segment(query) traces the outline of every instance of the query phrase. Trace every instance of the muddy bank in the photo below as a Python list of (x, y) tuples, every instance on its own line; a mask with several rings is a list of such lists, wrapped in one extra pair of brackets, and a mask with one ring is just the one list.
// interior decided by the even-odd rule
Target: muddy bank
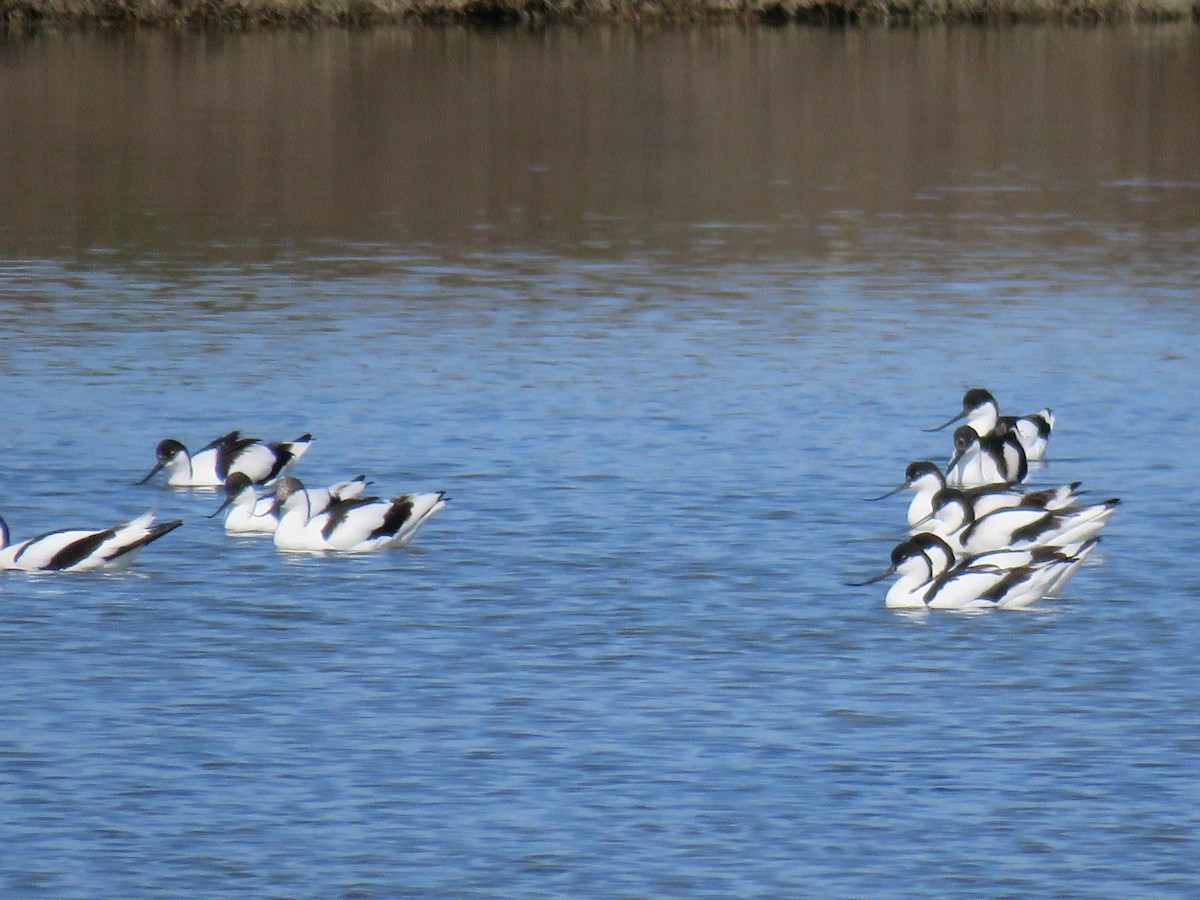
[(1072, 24), (1093, 24), (1138, 21), (1200, 21), (1200, 0), (0, 0), (0, 27), (12, 30), (91, 27), (115, 28), (152, 27), (198, 30), (268, 27), (365, 27), (408, 23), (467, 24), (493, 27), (565, 23), (692, 24), (715, 22), (738, 22), (768, 25), (804, 24), (831, 27), (861, 25), (907, 25), (929, 23), (991, 23), (1048, 22)]

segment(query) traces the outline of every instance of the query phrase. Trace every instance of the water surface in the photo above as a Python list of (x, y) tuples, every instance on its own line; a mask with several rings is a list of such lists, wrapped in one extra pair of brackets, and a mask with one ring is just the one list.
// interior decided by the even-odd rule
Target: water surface
[[(1187, 399), (1200, 365), (1200, 133), (1195, 29), (795, 31), (465, 33), (454, 30), (178, 38), (51, 35), (2, 45), (0, 287), (5, 426), (0, 433), (0, 511), (19, 538), (64, 525), (108, 524), (151, 508), (186, 522), (122, 576), (0, 577), (0, 880), (6, 896), (872, 895), (1179, 896), (1195, 893), (1200, 799), (1194, 406)], [(1011, 412), (1054, 406), (1060, 422), (1038, 484), (1080, 479), (1098, 496), (1124, 499), (1098, 555), (1058, 601), (1018, 614), (902, 616), (882, 608), (882, 590), (843, 585), (881, 569), (903, 523), (902, 502), (868, 504), (916, 458), (948, 456), (949, 437), (920, 431), (949, 417), (970, 385), (987, 385)], [(235, 426), (272, 439), (317, 435), (296, 474), (319, 484), (366, 472), (381, 492), (446, 488), (453, 499), (405, 551), (341, 558), (280, 555), (263, 539), (230, 539), (208, 518), (218, 495), (134, 486), (165, 435), (196, 446)]]

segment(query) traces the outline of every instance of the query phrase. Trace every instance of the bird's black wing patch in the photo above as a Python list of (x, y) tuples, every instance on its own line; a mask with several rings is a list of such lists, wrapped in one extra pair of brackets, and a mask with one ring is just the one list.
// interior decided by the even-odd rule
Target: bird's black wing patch
[(96, 532), (79, 539), (66, 546), (52, 556), (44, 569), (56, 571), (66, 569), (80, 562), (89, 556), (105, 541), (114, 536), (115, 528)]
[(263, 483), (269, 482), (276, 478), (287, 465), (293, 460), (295, 455), (288, 444), (281, 443), (269, 445), (274, 452), (274, 462), (269, 472), (262, 480)]
[(356, 497), (347, 499), (335, 499), (328, 508), (329, 518), (322, 530), (323, 537), (327, 540), (352, 511), (357, 508), (378, 502), (379, 497)]
[(198, 452), (215, 448), (224, 445), (230, 444), (237, 441), (240, 435), (240, 430), (234, 430), (213, 440), (201, 448)]
[(259, 439), (239, 436), (239, 432), (233, 431), (219, 442), (217, 449), (216, 471), (219, 478), (223, 481), (228, 476), (231, 464), (236, 456), (250, 446), (259, 443)]
[(369, 534), (369, 538), (376, 538), (384, 536), (392, 536), (396, 534), (412, 514), (413, 503), (410, 497), (403, 496), (394, 498), (381, 524)]
[(1018, 584), (1030, 577), (1031, 571), (1028, 567), (1018, 567), (1010, 572), (988, 590), (981, 594), (981, 598), (998, 604), (1010, 590)]
[(1050, 512), (1023, 526), (1014, 529), (1012, 533), (1012, 542), (1017, 543), (1027, 540), (1035, 540), (1053, 524), (1054, 516)]

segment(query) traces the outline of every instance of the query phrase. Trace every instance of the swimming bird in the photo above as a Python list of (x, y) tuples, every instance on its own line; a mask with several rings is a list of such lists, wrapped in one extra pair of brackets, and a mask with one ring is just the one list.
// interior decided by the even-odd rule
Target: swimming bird
[(961, 564), (939, 571), (943, 561), (933, 562), (928, 552), (933, 547), (925, 548), (917, 540), (909, 540), (897, 545), (892, 551), (890, 567), (862, 584), (869, 584), (894, 575), (899, 576), (887, 593), (884, 604), (890, 609), (975, 609), (996, 607), (1000, 600), (985, 596), (1000, 584), (1010, 573), (999, 567), (986, 565), (973, 566)]
[(332, 501), (324, 511), (315, 512), (312, 501), (300, 480), (285, 475), (276, 486), (274, 509), (280, 520), (273, 537), (276, 547), (282, 550), (312, 551), (367, 552), (407, 544), (426, 521), (446, 504), (444, 491), (405, 494), (387, 499), (357, 497)]
[(976, 555), (995, 550), (1051, 547), (1074, 551), (1099, 533), (1111, 518), (1120, 502), (1119, 498), (1112, 498), (1101, 503), (1082, 506), (1071, 506), (1057, 510), (1021, 506), (1001, 508), (977, 517), (971, 500), (962, 492), (949, 488), (936, 495), (933, 501), (933, 511), (927, 522), (918, 524), (917, 529), (938, 534), (952, 547), (957, 555)]
[[(1082, 543), (1061, 548), (1051, 546), (1022, 549), (1001, 549), (970, 556), (957, 554), (945, 540), (930, 531), (913, 535), (911, 542), (923, 551), (930, 564), (934, 577), (939, 576), (955, 567), (989, 567), (1009, 573), (1019, 569), (1058, 563), (1054, 568), (1055, 577), (1041, 587), (1046, 598), (1056, 596), (1081, 564), (1092, 552), (1101, 539), (1098, 535)], [(1008, 604), (1013, 604), (1016, 598), (1008, 597)]]
[(95, 571), (112, 572), (124, 570), (132, 563), (141, 549), (181, 525), (183, 520), (173, 520), (154, 524), (155, 513), (151, 511), (128, 522), (101, 530), (67, 529), (48, 532), (9, 546), (9, 528), (0, 518), (0, 568), (24, 570), (30, 572), (53, 571)]
[[(945, 576), (946, 586), (933, 588), (930, 592), (930, 608), (941, 602), (947, 608), (985, 608), (990, 604), (998, 608), (1014, 609), (1026, 607), (1049, 595), (1056, 585), (1066, 578), (1076, 564), (1075, 560), (1047, 548), (1041, 548), (1039, 555), (1044, 557), (1026, 565), (998, 569), (1002, 574), (1000, 578), (974, 596), (959, 583), (965, 579), (955, 577), (949, 573)], [(950, 597), (953, 592), (948, 587), (956, 588), (961, 595), (953, 600), (962, 602), (962, 606), (949, 606)], [(965, 570), (972, 573), (979, 570), (979, 563), (974, 563)], [(990, 568), (985, 563), (983, 569)]]
[(156, 446), (156, 464), (138, 483), (143, 484), (164, 468), (167, 473), (167, 484), (174, 487), (197, 486), (222, 486), (229, 474), (242, 471), (254, 484), (266, 484), (285, 474), (307, 450), (312, 440), (312, 434), (306, 433), (291, 442), (264, 443), (258, 438), (243, 437), (237, 429), (212, 441), (192, 455), (179, 440), (171, 438), (164, 439)]
[(1074, 556), (1053, 548), (998, 554), (987, 554), (947, 565), (949, 546), (933, 535), (921, 535), (897, 545), (892, 551), (890, 568), (860, 584), (870, 584), (894, 575), (899, 576), (886, 595), (885, 603), (889, 608), (974, 610), (990, 608), (1023, 608), (1058, 591), (1094, 546), (1094, 541)]
[(971, 388), (964, 394), (962, 410), (946, 422), (925, 431), (936, 432), (962, 419), (967, 418), (967, 425), (982, 437), (995, 433), (1002, 435), (1007, 432), (1014, 432), (1029, 461), (1040, 461), (1044, 458), (1050, 436), (1056, 421), (1052, 410), (1048, 406), (1037, 412), (1021, 416), (1001, 416), (996, 398), (987, 390), (982, 388)]
[[(1059, 487), (1025, 491), (1004, 483), (984, 485), (963, 490), (972, 501), (977, 515), (982, 515), (999, 508), (1010, 506), (1036, 506), (1046, 509), (1061, 509), (1078, 501), (1081, 482), (1076, 481)], [(867, 499), (874, 501), (882, 500), (906, 489), (911, 489), (915, 492), (907, 511), (907, 521), (911, 528), (931, 515), (933, 497), (948, 486), (945, 476), (935, 462), (927, 460), (912, 461), (906, 469), (904, 481), (883, 495)]]
[[(279, 520), (275, 508), (275, 493), (267, 493), (260, 496), (247, 475), (241, 472), (235, 472), (226, 478), (225, 485), (226, 496), (224, 502), (208, 517), (213, 518), (225, 511), (224, 527), (227, 532), (237, 534), (274, 534)], [(359, 496), (369, 483), (363, 474), (354, 478), (338, 482), (326, 488), (306, 488), (312, 513), (324, 512), (333, 500), (348, 500)]]
[(1025, 480), (1029, 470), (1027, 457), (1014, 431), (997, 432), (981, 436), (967, 424), (956, 429), (954, 436), (954, 451), (948, 463), (945, 478), (948, 485), (958, 488), (974, 488), (989, 485), (1011, 485)]

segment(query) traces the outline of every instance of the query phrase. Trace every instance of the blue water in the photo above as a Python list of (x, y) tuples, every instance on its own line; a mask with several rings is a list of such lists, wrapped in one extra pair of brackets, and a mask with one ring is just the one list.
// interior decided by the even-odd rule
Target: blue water
[[(212, 36), (39, 34), (0, 40), (0, 275), (0, 511), (18, 540), (57, 527), (109, 525), (151, 509), (186, 522), (116, 576), (0, 574), (0, 897), (1112, 897), (1200, 897), (1200, 574), (1197, 377), (1200, 372), (1200, 128), (1195, 25), (1092, 29), (353, 31)], [(1100, 547), (1058, 600), (1023, 611), (905, 615), (884, 608), (885, 585), (846, 587), (882, 570), (903, 526), (905, 497), (870, 504), (917, 458), (947, 459), (950, 436), (921, 431), (949, 418), (969, 386), (989, 387), (1007, 413), (1053, 407), (1059, 420), (1038, 485), (1081, 480), (1097, 499), (1123, 499)], [(452, 499), (406, 549), (351, 558), (280, 554), (264, 538), (229, 538), (212, 518), (219, 494), (136, 485), (164, 436), (197, 446), (235, 427), (273, 441), (316, 435), (295, 474), (318, 485), (366, 473), (379, 493), (445, 489)]]
[[(120, 575), (0, 578), (0, 883), (6, 896), (768, 896), (989, 895), (1185, 896), (1200, 891), (1200, 682), (1193, 381), (1200, 365), (1195, 259), (1163, 267), (1147, 259), (1097, 274), (1039, 256), (986, 268), (970, 253), (881, 270), (762, 259), (744, 267), (638, 256), (615, 261), (510, 252), (392, 257), (346, 248), (342, 257), (163, 277), (147, 267), (12, 261), (2, 266), (4, 427), (0, 434), (0, 508), (18, 538), (55, 526), (108, 524), (150, 508), (187, 521)], [(1063, 599), (1021, 613), (901, 615), (884, 608), (881, 588), (843, 586), (882, 568), (903, 522), (903, 501), (864, 502), (897, 482), (910, 459), (948, 455), (948, 436), (920, 432), (956, 411), (964, 387), (987, 385), (1012, 412), (1052, 405), (1060, 418), (1041, 483), (1080, 479), (1098, 495), (1124, 498), (1095, 563), (1079, 571)], [(453, 499), (406, 550), (354, 557), (281, 556), (266, 539), (229, 539), (209, 513), (218, 495), (130, 485), (150, 467), (160, 437), (197, 445), (234, 426), (271, 439), (317, 435), (296, 473), (318, 484), (365, 472), (380, 491), (446, 489)]]

